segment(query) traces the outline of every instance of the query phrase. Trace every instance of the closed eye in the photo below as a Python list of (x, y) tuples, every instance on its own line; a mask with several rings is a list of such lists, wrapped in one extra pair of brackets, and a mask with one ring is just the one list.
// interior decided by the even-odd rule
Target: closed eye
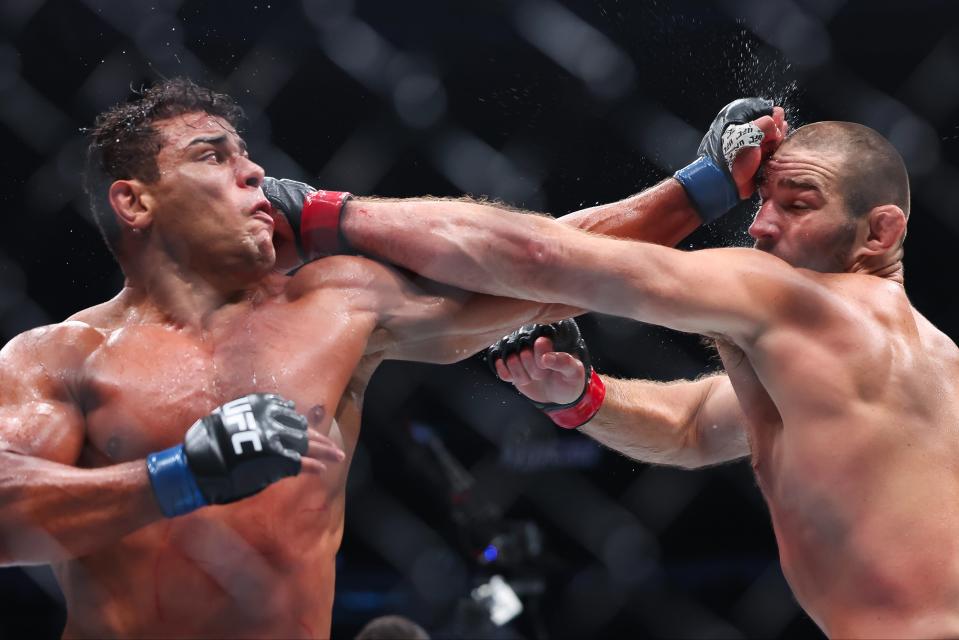
[(212, 149), (201, 153), (197, 160), (203, 161), (207, 161), (212, 160), (218, 163), (222, 161), (224, 156), (223, 156), (222, 152)]

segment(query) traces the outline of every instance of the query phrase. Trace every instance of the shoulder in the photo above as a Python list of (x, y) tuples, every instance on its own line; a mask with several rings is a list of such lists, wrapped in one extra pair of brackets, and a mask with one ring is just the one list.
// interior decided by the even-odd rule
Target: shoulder
[(105, 332), (118, 328), (124, 325), (130, 310), (130, 300), (131, 294), (129, 289), (124, 288), (113, 298), (104, 302), (81, 310), (68, 317), (65, 323), (75, 322), (85, 324)]
[[(726, 269), (735, 277), (726, 280), (703, 276), (712, 285), (723, 283), (749, 294), (742, 298), (746, 303), (763, 308), (764, 323), (762, 329), (785, 325), (798, 324), (810, 328), (833, 321), (843, 314), (850, 301), (842, 294), (844, 279), (851, 274), (828, 274), (793, 266), (777, 256), (752, 248), (720, 248), (687, 253), (693, 261), (697, 253), (709, 253), (719, 258), (693, 264), (697, 271), (713, 272)], [(733, 292), (714, 288), (713, 293), (723, 299), (731, 299)]]
[(80, 367), (85, 359), (102, 344), (106, 337), (104, 332), (84, 322), (71, 320), (56, 324), (38, 327), (19, 334), (9, 341), (0, 351), (0, 367), (7, 371), (10, 367), (25, 373), (33, 367), (38, 367), (50, 374)]

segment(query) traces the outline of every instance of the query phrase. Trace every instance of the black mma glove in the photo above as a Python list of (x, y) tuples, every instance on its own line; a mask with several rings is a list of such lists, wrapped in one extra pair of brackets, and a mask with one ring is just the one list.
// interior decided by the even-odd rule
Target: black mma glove
[(325, 256), (349, 252), (345, 242), (341, 237), (339, 226), (342, 209), (347, 200), (352, 196), (347, 192), (318, 190), (307, 184), (293, 180), (265, 177), (261, 186), (265, 196), (271, 204), (275, 211), (282, 213), (287, 219), (293, 231), (296, 244), (301, 258), (306, 262)]
[(148, 473), (155, 495), (163, 513), (168, 517), (184, 514), (206, 505), (230, 503), (257, 493), (274, 482), (299, 473), (301, 466), (301, 455), (308, 451), (307, 420), (295, 411), (293, 403), (274, 394), (251, 394), (227, 403), (193, 424), (186, 433), (183, 444), (147, 456)]
[(719, 218), (740, 201), (738, 190), (729, 169), (739, 149), (746, 146), (759, 146), (764, 134), (751, 121), (773, 113), (773, 101), (761, 98), (753, 97), (738, 99), (728, 104), (717, 114), (698, 148), (699, 159), (674, 173), (674, 177), (682, 184), (705, 224)]
[(575, 401), (566, 404), (536, 402), (528, 398), (536, 407), (542, 410), (558, 425), (565, 428), (575, 428), (588, 422), (600, 408), (605, 395), (605, 387), (600, 377), (594, 374), (591, 364), (589, 353), (576, 323), (572, 318), (551, 324), (535, 324), (525, 325), (504, 337), (489, 347), (486, 353), (487, 363), (496, 375), (495, 363), (498, 359), (506, 360), (510, 355), (518, 354), (525, 349), (532, 349), (535, 340), (542, 336), (551, 338), (554, 351), (569, 353), (581, 361), (585, 371), (583, 391)]

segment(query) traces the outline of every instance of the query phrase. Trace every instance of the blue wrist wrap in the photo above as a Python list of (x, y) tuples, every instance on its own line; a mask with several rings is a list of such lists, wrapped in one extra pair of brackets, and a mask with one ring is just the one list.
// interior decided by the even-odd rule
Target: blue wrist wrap
[(169, 449), (149, 454), (146, 459), (149, 478), (156, 498), (165, 517), (172, 517), (188, 513), (208, 504), (199, 489), (195, 479), (188, 466), (183, 446), (180, 444)]
[(700, 215), (705, 225), (719, 218), (739, 202), (738, 191), (731, 178), (708, 156), (700, 156), (697, 160), (677, 171), (674, 176), (683, 186)]

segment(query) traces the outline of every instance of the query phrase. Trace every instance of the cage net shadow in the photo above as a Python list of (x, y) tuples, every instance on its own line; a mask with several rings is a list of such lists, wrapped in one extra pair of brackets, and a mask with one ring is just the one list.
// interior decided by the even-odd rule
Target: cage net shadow
[[(721, 105), (741, 95), (765, 95), (784, 105), (793, 123), (830, 119), (860, 121), (888, 137), (903, 154), (911, 174), (914, 212), (905, 258), (915, 306), (954, 338), (959, 327), (959, 303), (946, 283), (954, 271), (949, 248), (959, 241), (957, 139), (959, 36), (951, 3), (916, 1), (897, 7), (865, 0), (627, 1), (529, 0), (475, 2), (339, 0), (208, 3), (188, 0), (11, 0), (0, 3), (0, 129), (5, 226), (0, 251), (0, 330), (3, 342), (32, 327), (54, 322), (114, 295), (123, 278), (99, 237), (80, 187), (85, 134), (96, 113), (160, 78), (182, 75), (235, 95), (250, 117), (245, 135), (253, 156), (271, 175), (299, 179), (330, 189), (393, 197), (472, 194), (555, 215), (624, 197), (656, 182), (691, 160), (705, 128)], [(794, 601), (780, 571), (769, 519), (747, 461), (695, 472), (651, 466), (611, 453), (580, 434), (560, 431), (473, 358), (446, 367), (396, 362), (384, 363), (367, 392), (363, 431), (350, 474), (345, 540), (338, 558), (333, 637), (350, 637), (368, 620), (385, 612), (407, 614), (439, 637), (566, 638), (635, 636), (717, 638), (814, 637), (819, 633)], [(599, 371), (622, 377), (693, 378), (720, 366), (699, 338), (593, 313), (580, 323)], [(0, 571), (0, 636), (58, 637), (63, 623), (63, 599), (47, 568), (28, 567)], [(684, 240), (683, 249), (746, 244), (745, 228), (756, 203), (746, 203), (730, 216)], [(524, 611), (500, 627), (490, 618), (495, 575), (520, 599)]]

